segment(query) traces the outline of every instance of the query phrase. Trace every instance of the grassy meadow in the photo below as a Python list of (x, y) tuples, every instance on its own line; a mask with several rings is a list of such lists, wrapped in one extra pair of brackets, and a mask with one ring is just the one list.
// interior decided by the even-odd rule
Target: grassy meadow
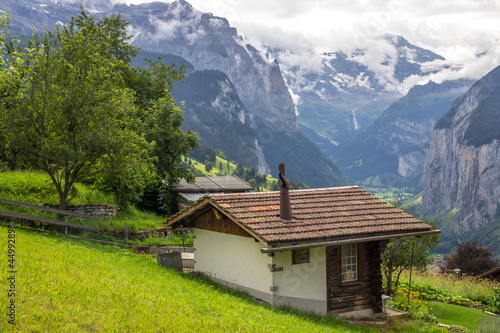
[[(73, 240), (60, 236), (33, 232), (16, 228), (16, 298), (16, 326), (10, 325), (4, 310), (0, 316), (0, 331), (31, 332), (299, 332), (377, 332), (373, 329), (349, 325), (332, 316), (326, 318), (308, 315), (291, 309), (275, 309), (269, 306), (259, 304), (246, 295), (226, 289), (197, 277), (191, 277), (179, 272), (158, 266), (155, 259), (148, 255), (135, 254), (125, 249)], [(0, 304), (5, 305), (11, 300), (7, 297), (7, 255), (4, 249), (4, 260)], [(0, 242), (6, 250), (7, 227), (0, 227)]]
[[(469, 276), (461, 276), (459, 280), (456, 280), (456, 274), (442, 274), (438, 275), (433, 273), (413, 271), (412, 278), (412, 283), (425, 284), (447, 291), (450, 294), (475, 301), (485, 303), (494, 296), (494, 289), (499, 287), (499, 284), (487, 279), (481, 279), (477, 277)], [(406, 271), (401, 274), (401, 281), (409, 281), (409, 272)]]
[[(16, 171), (14, 172), (6, 171), (0, 173), (0, 198), (4, 199), (17, 201), (41, 206), (46, 205), (58, 206), (58, 194), (49, 176), (44, 173), (29, 171)], [(78, 218), (68, 217), (68, 222), (93, 226), (106, 230), (116, 230), (125, 229), (126, 222), (130, 231), (149, 229), (160, 227), (165, 218), (154, 214), (141, 211), (132, 206), (130, 206), (125, 209), (119, 211), (115, 219), (110, 219), (87, 220)], [(76, 182), (69, 204), (116, 204), (114, 197), (106, 194), (87, 185)], [(38, 210), (4, 204), (0, 204), (0, 210), (7, 211), (53, 219), (57, 219), (57, 214), (42, 211)]]
[[(72, 239), (54, 233), (29, 231), (18, 227), (15, 232), (16, 308), (16, 326), (9, 325), (6, 310), (0, 314), (0, 331), (41, 332), (269, 332), (444, 332), (433, 322), (432, 317), (445, 324), (456, 325), (483, 332), (497, 332), (500, 322), (477, 310), (455, 305), (487, 304), (495, 293), (496, 283), (465, 276), (457, 281), (454, 275), (439, 275), (414, 271), (412, 278), (415, 292), (411, 303), (405, 304), (406, 294), (393, 305), (409, 312), (414, 319), (389, 318), (377, 324), (350, 325), (334, 316), (323, 317), (311, 315), (289, 308), (276, 309), (258, 302), (244, 294), (225, 288), (201, 278), (157, 266), (155, 256), (138, 254), (127, 249)], [(0, 198), (26, 202), (38, 205), (57, 204), (57, 194), (51, 181), (45, 174), (34, 172), (2, 172), (0, 176)], [(142, 212), (132, 206), (119, 212), (115, 219), (85, 220), (71, 218), (70, 222), (92, 225), (109, 230), (123, 230), (126, 222), (131, 230), (149, 229), (163, 225), (164, 217)], [(0, 304), (5, 308), (9, 303), (8, 228), (0, 225), (0, 242), (4, 256), (1, 280)], [(83, 184), (76, 184), (72, 203), (115, 203), (114, 198)], [(0, 209), (55, 219), (57, 214), (0, 204)], [(142, 241), (130, 240), (130, 244), (139, 245), (172, 243), (180, 243), (180, 235), (173, 235), (169, 239), (159, 238)], [(408, 274), (403, 272), (401, 287), (407, 289)], [(117, 241), (103, 232), (99, 236), (104, 240)], [(192, 235), (188, 234), (187, 242), (192, 241)], [(95, 238), (95, 234), (82, 236)], [(436, 304), (430, 299), (442, 301)]]
[[(193, 168), (201, 173), (206, 176), (214, 177), (218, 175), (231, 175), (235, 171), (237, 166), (229, 161), (229, 170), (227, 166), (228, 161), (216, 155), (216, 164), (215, 162), (211, 171), (205, 171), (205, 164), (191, 157), (188, 158), (191, 160)], [(271, 188), (273, 182), (277, 182), (279, 180), (275, 178), (266, 177), (266, 188), (260, 188), (261, 191), (269, 191)], [(219, 167), (222, 166), (222, 168)]]
[(491, 316), (485, 313), (473, 308), (469, 308), (452, 304), (445, 304), (447, 303), (429, 301), (428, 302), (432, 312), (436, 317), (440, 323), (447, 325), (457, 325), (465, 328), (471, 331), (478, 329), (479, 325), (486, 318)]

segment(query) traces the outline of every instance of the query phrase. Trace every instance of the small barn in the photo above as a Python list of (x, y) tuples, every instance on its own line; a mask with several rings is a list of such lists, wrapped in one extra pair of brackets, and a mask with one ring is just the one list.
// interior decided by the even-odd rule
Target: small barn
[(206, 176), (204, 177), (196, 177), (194, 183), (189, 183), (184, 179), (181, 180), (179, 185), (173, 188), (173, 192), (177, 192), (177, 200), (179, 211), (189, 206), (194, 202), (203, 196), (212, 193), (236, 193), (247, 192), (253, 190), (252, 186), (243, 180), (236, 176), (220, 176), (214, 177)]
[(360, 187), (354, 186), (300, 190), (289, 190), (288, 182), (284, 176), (284, 166), (280, 165), (281, 191), (250, 193), (214, 194), (204, 196), (187, 208), (168, 219), (165, 224), (175, 229), (193, 228), (195, 252), (194, 269), (226, 286), (245, 291), (255, 297), (275, 306), (286, 305), (321, 314), (334, 313), (343, 316), (370, 317), (382, 310), (382, 295), (381, 256), (389, 240), (394, 237), (419, 236), (441, 232), (372, 195)]

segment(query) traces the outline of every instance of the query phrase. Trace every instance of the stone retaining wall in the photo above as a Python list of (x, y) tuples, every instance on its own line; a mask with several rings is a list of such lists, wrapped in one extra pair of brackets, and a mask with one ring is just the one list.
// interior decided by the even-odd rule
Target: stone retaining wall
[(114, 218), (119, 210), (119, 207), (115, 205), (99, 204), (79, 204), (77, 205), (73, 205), (67, 206), (67, 210), (77, 213), (85, 215), (94, 216), (105, 218)]

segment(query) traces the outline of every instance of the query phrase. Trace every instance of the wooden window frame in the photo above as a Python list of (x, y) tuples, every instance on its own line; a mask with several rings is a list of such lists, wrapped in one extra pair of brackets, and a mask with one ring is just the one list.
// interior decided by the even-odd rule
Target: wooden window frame
[[(360, 279), (360, 244), (356, 243), (349, 243), (351, 244), (340, 245), (340, 260), (339, 264), (340, 268), (339, 272), (340, 274), (340, 283), (343, 284), (357, 283)], [(351, 268), (354, 264), (356, 271), (351, 273), (355, 273), (355, 279), (344, 280), (344, 274), (348, 274), (347, 272), (343, 272), (343, 267), (349, 265)], [(344, 250), (349, 250), (343, 248), (348, 246), (350, 251), (354, 252), (354, 256), (352, 254), (348, 257), (344, 257)], [(355, 257), (355, 262), (353, 265), (352, 260)], [(343, 259), (347, 259), (344, 265)], [(353, 244), (355, 248), (354, 251), (352, 248)]]
[(307, 248), (306, 249), (292, 250), (292, 265), (308, 263), (310, 263), (310, 250), (311, 249)]

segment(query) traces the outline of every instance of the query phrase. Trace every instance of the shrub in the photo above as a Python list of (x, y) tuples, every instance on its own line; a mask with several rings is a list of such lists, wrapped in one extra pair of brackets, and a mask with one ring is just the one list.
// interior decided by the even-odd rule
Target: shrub
[(437, 322), (436, 317), (432, 314), (427, 306), (427, 302), (421, 298), (418, 292), (410, 291), (410, 297), (408, 297), (408, 289), (406, 284), (406, 287), (393, 288), (393, 299), (387, 301), (387, 305), (396, 309), (408, 312), (409, 315), (414, 319), (419, 319), (430, 322)]
[(460, 269), (462, 273), (476, 276), (481, 274), (498, 266), (498, 261), (493, 259), (491, 251), (486, 247), (478, 245), (478, 241), (467, 241), (463, 243), (459, 243), (455, 246), (453, 254), (450, 256), (446, 262), (446, 268), (449, 270)]
[(495, 288), (493, 297), (488, 301), (488, 305), (485, 308), (485, 310), (497, 313), (500, 313), (500, 288)]

